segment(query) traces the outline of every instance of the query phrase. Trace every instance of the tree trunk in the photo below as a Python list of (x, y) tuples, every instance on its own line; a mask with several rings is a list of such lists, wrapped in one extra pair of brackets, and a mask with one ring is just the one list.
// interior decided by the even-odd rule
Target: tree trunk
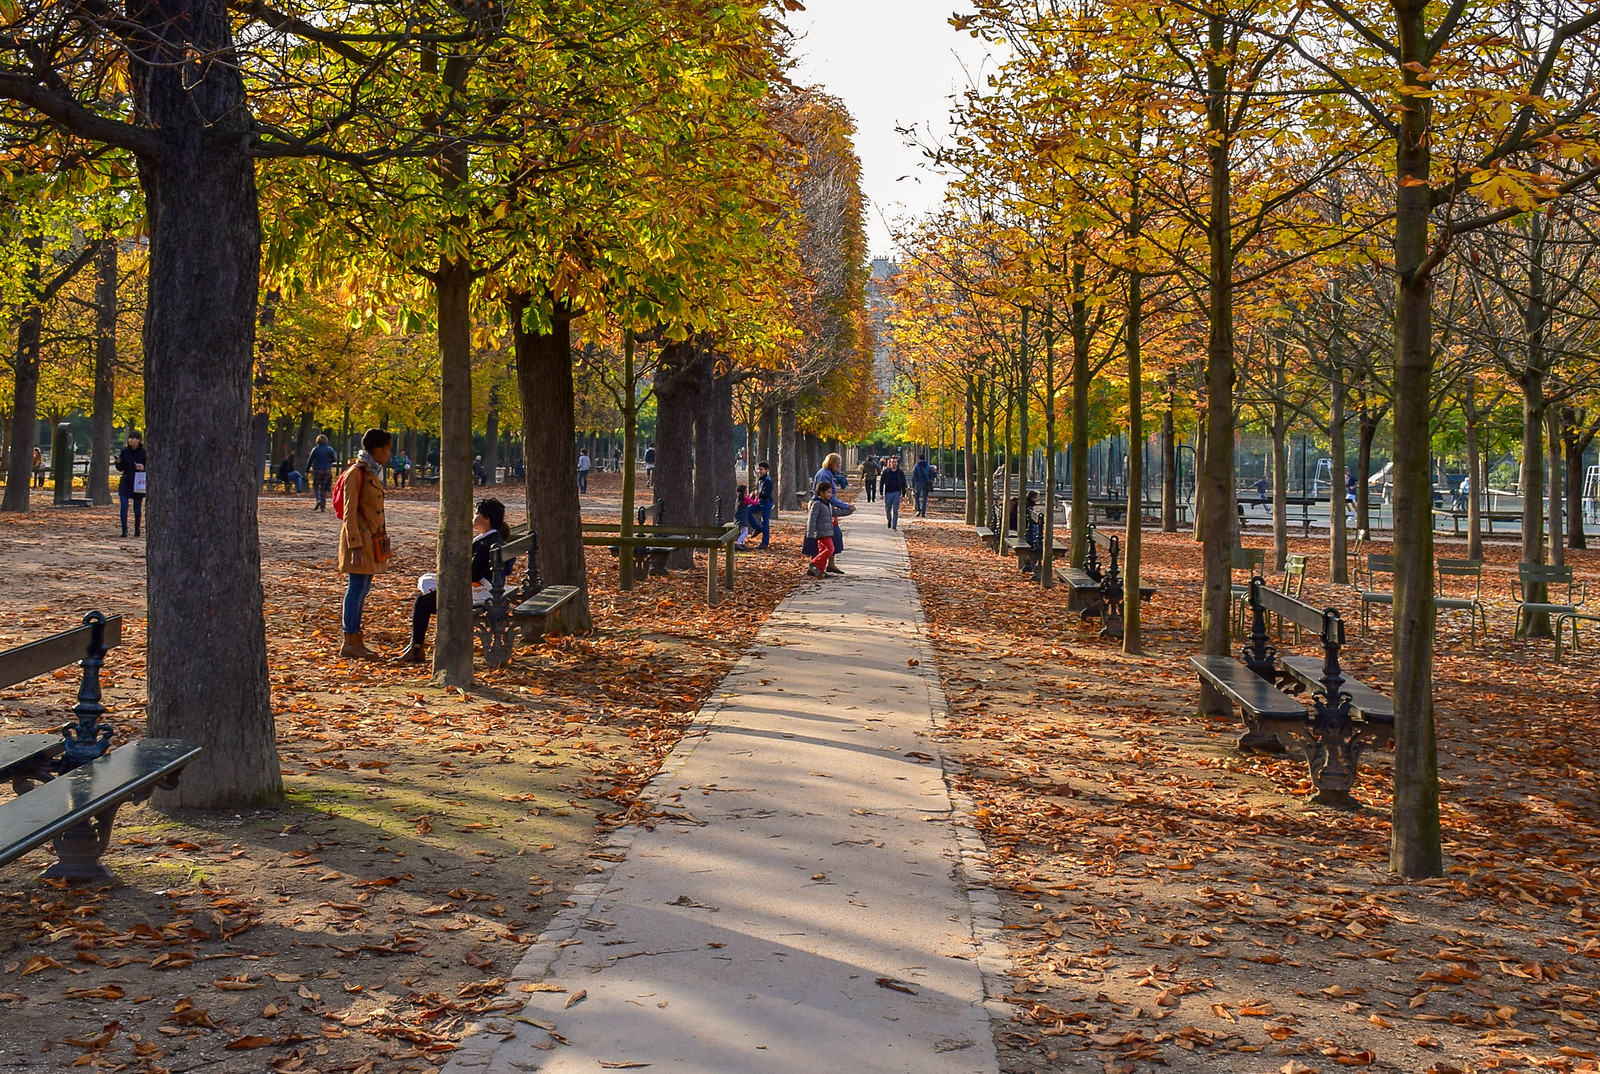
[(1286, 410), (1283, 401), (1287, 389), (1283, 364), (1280, 362), (1274, 370), (1275, 384), (1272, 424), (1272, 493), (1271, 512), (1275, 571), (1282, 573), (1286, 568), (1289, 545), (1287, 514), (1288, 446), (1288, 427)]
[(1358, 410), (1358, 436), (1357, 473), (1359, 477), (1356, 493), (1356, 510), (1358, 537), (1366, 537), (1371, 535), (1370, 496), (1370, 479), (1372, 475), (1371, 455), (1379, 421), (1370, 414), (1367, 398), (1362, 394)]
[(963, 414), (963, 460), (962, 477), (965, 496), (965, 507), (964, 518), (967, 525), (972, 526), (980, 525), (982, 521), (977, 485), (974, 479), (974, 466), (973, 462), (975, 442), (973, 384), (969, 377), (965, 383)]
[(781, 510), (793, 510), (799, 508), (798, 491), (801, 479), (800, 472), (802, 465), (799, 456), (799, 439), (797, 428), (796, 404), (792, 399), (782, 404), (779, 409), (779, 424), (778, 447), (779, 463), (778, 478), (775, 482), (775, 506)]
[[(717, 443), (720, 433), (714, 418), (718, 396), (715, 372), (717, 357), (712, 347), (706, 346), (700, 349), (696, 357), (694, 412), (694, 431), (693, 515), (682, 521), (701, 526), (713, 525), (716, 517), (716, 501), (719, 496), (726, 498), (723, 472), (718, 468)], [(687, 565), (693, 566), (692, 552)]]
[(1549, 520), (1547, 550), (1547, 563), (1556, 566), (1564, 565), (1563, 514), (1563, 497), (1564, 483), (1562, 475), (1563, 449), (1562, 451), (1560, 413), (1558, 407), (1547, 407), (1545, 417), (1546, 446), (1549, 469), (1547, 480), (1547, 516)]
[(1566, 460), (1566, 498), (1568, 548), (1583, 549), (1587, 548), (1583, 514), (1584, 455), (1596, 434), (1593, 430), (1585, 431), (1579, 429), (1573, 411), (1567, 410), (1564, 414), (1564, 449)]
[[(240, 73), (232, 63), (231, 15), (221, 3), (186, 0), (139, 9), (154, 21), (130, 57), (136, 111), (166, 140), (165, 149), (139, 160), (150, 237), (144, 342), (149, 494), (147, 500), (147, 723), (150, 736), (180, 738), (205, 749), (203, 762), (188, 768), (175, 789), (155, 794), (160, 808), (246, 808), (278, 805), (284, 796), (270, 703), (256, 511), (260, 478), (251, 464), (251, 404), (260, 248), (254, 161), (243, 152), (251, 120)], [(204, 504), (205, 525), (194, 524), (198, 504)]]
[[(1231, 589), (1231, 551), (1235, 543), (1233, 386), (1235, 376), (1233, 326), (1233, 260), (1230, 139), (1228, 133), (1230, 99), (1226, 64), (1226, 27), (1220, 15), (1212, 14), (1207, 21), (1210, 44), (1207, 65), (1207, 126), (1209, 137), (1208, 305), (1209, 325), (1206, 376), (1206, 455), (1199, 485), (1202, 492), (1197, 518), (1203, 527), (1202, 544), (1203, 575), (1201, 609), (1201, 653), (1223, 657), (1228, 654)], [(1224, 695), (1203, 683), (1198, 704), (1200, 713), (1226, 715), (1232, 708)]]
[(441, 364), (441, 424), (439, 506), (436, 557), (438, 607), (432, 665), (434, 681), (450, 687), (468, 688), (473, 683), (474, 621), (471, 594), (471, 554), (474, 483), (472, 465), (471, 266), (461, 259), (441, 259), (436, 277), (437, 333)]
[[(0, 504), (0, 512), (27, 512), (30, 506), (32, 463), (32, 452), (37, 443), (37, 407), (43, 310), (37, 304), (29, 303), (18, 316), (17, 343), (13, 363), (14, 374), (10, 458), (4, 497)], [(37, 292), (42, 274), (38, 239), (30, 238), (23, 242), (29, 253), (26, 277), (32, 291)]]
[[(1123, 330), (1128, 380), (1128, 443), (1127, 522), (1123, 547), (1123, 628), (1122, 651), (1127, 654), (1142, 654), (1140, 586), (1141, 576), (1144, 438), (1143, 418), (1141, 333), (1142, 329), (1142, 276), (1135, 267), (1129, 272), (1127, 313)], [(1135, 181), (1130, 209), (1130, 244), (1137, 244), (1141, 226), (1138, 185)]]
[[(624, 330), (621, 412), (623, 425), (622, 434), (623, 451), (622, 504), (619, 535), (625, 539), (633, 534), (637, 476), (636, 457), (638, 396), (636, 385), (635, 351), (636, 343), (632, 327)], [(619, 546), (619, 590), (630, 591), (633, 586), (633, 557), (629, 548)]]
[[(694, 522), (694, 455), (695, 417), (699, 393), (699, 354), (693, 341), (667, 344), (661, 351), (655, 378), (655, 393), (657, 405), (655, 498), (664, 502), (665, 525), (688, 525)], [(670, 568), (693, 568), (693, 551), (679, 548), (670, 554), (668, 562)]]
[(1162, 476), (1162, 533), (1176, 533), (1178, 528), (1177, 518), (1178, 510), (1177, 449), (1174, 408), (1177, 375), (1175, 371), (1168, 371), (1165, 392), (1166, 405), (1163, 412), (1161, 430)]
[(1395, 3), (1402, 80), (1408, 92), (1395, 120), (1401, 129), (1396, 140), (1397, 181), (1394, 251), (1397, 282), (1395, 322), (1396, 362), (1394, 381), (1394, 587), (1393, 676), (1396, 719), (1390, 866), (1406, 878), (1438, 877), (1443, 873), (1432, 677), (1435, 636), (1433, 565), (1432, 491), (1429, 470), (1432, 353), (1432, 273), (1429, 243), (1431, 203), (1430, 100), (1418, 95), (1427, 87), (1417, 77), (1430, 69), (1432, 57), (1425, 30), (1426, 0), (1399, 0)]
[(501, 464), (498, 386), (491, 386), (489, 393), (485, 430), (485, 438), (483, 459), (488, 485), (498, 484), (497, 472)]
[[(1523, 498), (1521, 556), (1522, 563), (1537, 564), (1545, 562), (1544, 533), (1545, 491), (1545, 411), (1543, 370), (1531, 356), (1519, 379), (1523, 417), (1522, 460), (1519, 487)], [(1538, 613), (1525, 616), (1523, 627), (1524, 637), (1551, 637), (1549, 614)], [(1544, 602), (1544, 587), (1530, 582), (1524, 589), (1523, 600)], [(1530, 338), (1530, 349), (1536, 345)]]
[(1340, 350), (1336, 344), (1330, 355), (1332, 363), (1330, 414), (1330, 453), (1332, 457), (1333, 484), (1330, 493), (1330, 580), (1337, 585), (1349, 584), (1347, 553), (1346, 508), (1346, 490), (1344, 479), (1346, 467), (1345, 410), (1346, 389)]
[[(522, 419), (527, 511), (530, 525), (538, 534), (539, 573), (546, 584), (577, 586), (579, 595), (562, 611), (562, 622), (573, 632), (586, 632), (593, 626), (587, 587), (587, 563), (582, 538), (581, 506), (576, 481), (575, 393), (570, 329), (572, 313), (565, 303), (549, 298), (549, 331), (530, 331), (523, 318), (533, 297), (515, 293), (506, 299), (513, 324), (513, 342)], [(658, 442), (658, 475), (662, 453)]]
[(1468, 546), (1467, 555), (1469, 559), (1481, 560), (1483, 556), (1483, 545), (1481, 529), (1481, 505), (1483, 492), (1479, 476), (1481, 468), (1481, 451), (1479, 437), (1479, 416), (1474, 402), (1475, 380), (1469, 377), (1466, 384), (1465, 421), (1465, 445), (1469, 486), (1468, 509)]
[[(1073, 348), (1072, 383), (1071, 506), (1069, 548), (1069, 562), (1073, 568), (1082, 569), (1087, 554), (1089, 514), (1089, 469), (1087, 464), (1089, 447), (1089, 339), (1087, 302), (1079, 296), (1072, 303), (1070, 319)], [(1081, 260), (1073, 266), (1075, 281), (1082, 270)], [(1081, 296), (1084, 292), (1078, 289), (1075, 294)]]
[(108, 236), (102, 242), (96, 261), (95, 307), (96, 323), (91, 447), (88, 480), (88, 494), (92, 503), (103, 506), (113, 503), (110, 484), (111, 458), (114, 435), (114, 380), (117, 351), (116, 341), (118, 265), (118, 246), (114, 237)]
[(1045, 451), (1042, 541), (1040, 565), (1042, 587), (1047, 590), (1055, 587), (1055, 562), (1054, 549), (1055, 527), (1054, 518), (1057, 502), (1056, 477), (1056, 371), (1054, 347), (1055, 334), (1053, 305), (1047, 305), (1045, 313), (1044, 339), (1045, 347), (1044, 372), (1045, 388), (1044, 409), (1045, 431)]

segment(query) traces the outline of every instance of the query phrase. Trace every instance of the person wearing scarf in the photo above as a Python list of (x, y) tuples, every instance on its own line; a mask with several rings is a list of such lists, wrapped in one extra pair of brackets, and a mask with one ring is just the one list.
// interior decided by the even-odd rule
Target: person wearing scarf
[(337, 569), (348, 576), (342, 611), (343, 642), (339, 654), (342, 658), (376, 659), (378, 655), (365, 648), (362, 636), (362, 613), (375, 576), (385, 572), (391, 553), (385, 518), (383, 470), (391, 455), (391, 433), (374, 427), (363, 434), (361, 452), (342, 478), (344, 515), (339, 537)]

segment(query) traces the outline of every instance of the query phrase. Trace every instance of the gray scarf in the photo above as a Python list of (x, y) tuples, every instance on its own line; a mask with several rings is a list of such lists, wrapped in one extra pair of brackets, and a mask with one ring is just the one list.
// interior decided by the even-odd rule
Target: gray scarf
[(358, 460), (381, 484), (384, 477), (384, 470), (364, 448), (358, 454)]

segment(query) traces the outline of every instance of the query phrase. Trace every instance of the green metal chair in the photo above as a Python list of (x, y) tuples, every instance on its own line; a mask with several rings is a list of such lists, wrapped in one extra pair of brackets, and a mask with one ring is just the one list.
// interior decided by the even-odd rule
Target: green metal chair
[[(1481, 602), (1482, 561), (1469, 559), (1439, 559), (1436, 565), (1436, 579), (1435, 602), (1436, 611), (1465, 610), (1469, 612), (1471, 624), (1471, 644), (1475, 646), (1477, 629), (1480, 623), (1486, 636), (1490, 633), (1485, 609)], [(1452, 596), (1445, 593), (1445, 582), (1446, 578), (1471, 579), (1472, 591), (1470, 596)]]
[[(1368, 553), (1364, 569), (1357, 572), (1357, 586), (1360, 602), (1362, 633), (1368, 633), (1370, 626), (1370, 611), (1373, 605), (1394, 605), (1393, 578), (1396, 558), (1391, 554)], [(1388, 589), (1381, 591), (1378, 587), (1380, 578), (1388, 582)]]
[(1261, 575), (1264, 569), (1265, 549), (1234, 547), (1231, 556), (1231, 570), (1236, 571), (1247, 571), (1247, 578), (1244, 585), (1231, 584), (1231, 618), (1234, 637), (1245, 637), (1245, 621), (1249, 590), (1249, 579)]

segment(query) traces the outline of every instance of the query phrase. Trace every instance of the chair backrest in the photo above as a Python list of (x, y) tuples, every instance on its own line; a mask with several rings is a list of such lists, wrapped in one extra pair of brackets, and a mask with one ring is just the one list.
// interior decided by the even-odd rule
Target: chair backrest
[(1444, 595), (1445, 578), (1468, 578), (1472, 580), (1474, 597), (1481, 597), (1482, 560), (1468, 559), (1450, 559), (1446, 558), (1436, 561), (1436, 594)]
[(1236, 547), (1232, 549), (1231, 562), (1232, 570), (1249, 570), (1253, 576), (1261, 573), (1265, 562), (1265, 549)]
[(1291, 553), (1286, 558), (1284, 575), (1281, 592), (1299, 599), (1303, 591), (1305, 576), (1308, 564), (1308, 555)]
[[(1577, 588), (1573, 568), (1568, 565), (1556, 565), (1520, 563), (1518, 568), (1521, 587), (1524, 591), (1529, 584), (1547, 586), (1548, 599), (1557, 603), (1579, 603), (1575, 598)], [(1564, 600), (1558, 599), (1558, 594), (1548, 590), (1565, 586)]]

